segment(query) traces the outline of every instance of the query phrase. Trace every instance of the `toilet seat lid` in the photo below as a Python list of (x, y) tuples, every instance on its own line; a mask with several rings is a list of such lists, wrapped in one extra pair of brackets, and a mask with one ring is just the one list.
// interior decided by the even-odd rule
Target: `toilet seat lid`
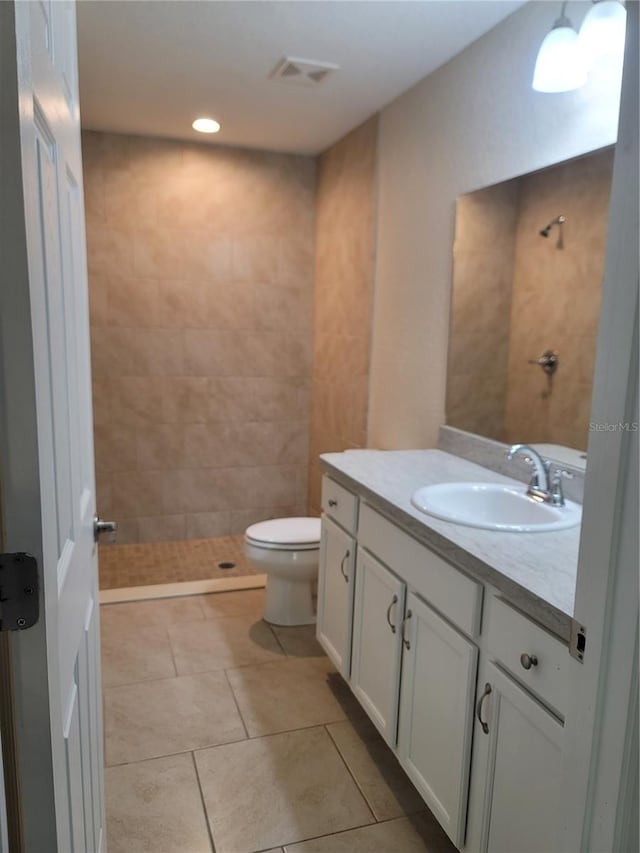
[(307, 545), (320, 543), (321, 523), (320, 518), (306, 517), (285, 518), (273, 519), (257, 523), (248, 527), (245, 534), (247, 538), (255, 542), (260, 542), (272, 545)]

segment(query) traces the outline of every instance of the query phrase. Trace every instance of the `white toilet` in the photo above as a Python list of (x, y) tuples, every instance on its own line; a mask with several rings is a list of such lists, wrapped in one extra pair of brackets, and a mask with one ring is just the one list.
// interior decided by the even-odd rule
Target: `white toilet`
[(249, 562), (258, 573), (267, 573), (264, 619), (269, 623), (286, 626), (313, 624), (316, 620), (313, 599), (313, 589), (318, 573), (321, 522), (319, 518), (305, 517), (294, 517), (268, 520), (251, 525), (245, 532), (244, 552)]

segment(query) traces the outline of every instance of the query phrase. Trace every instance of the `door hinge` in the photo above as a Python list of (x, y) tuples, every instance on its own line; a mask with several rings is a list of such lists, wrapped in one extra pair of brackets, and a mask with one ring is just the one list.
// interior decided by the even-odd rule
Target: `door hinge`
[(31, 627), (39, 620), (38, 569), (36, 559), (27, 553), (19, 552), (0, 554), (0, 631), (22, 630)]
[(586, 627), (572, 618), (571, 623), (570, 633), (569, 652), (572, 657), (583, 663), (586, 646)]

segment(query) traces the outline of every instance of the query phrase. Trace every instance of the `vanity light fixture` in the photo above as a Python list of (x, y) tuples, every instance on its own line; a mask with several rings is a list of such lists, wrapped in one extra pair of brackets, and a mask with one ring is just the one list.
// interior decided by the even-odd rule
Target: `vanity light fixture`
[(559, 18), (555, 22), (551, 30), (545, 37), (538, 52), (532, 84), (534, 90), (546, 93), (557, 93), (575, 90), (587, 82), (587, 66), (577, 32), (569, 18), (565, 14), (567, 0), (563, 1)]
[(199, 117), (192, 124), (193, 129), (199, 132), (210, 134), (219, 132), (221, 126), (219, 122), (211, 118), (205, 117)]
[(621, 0), (593, 0), (593, 4), (582, 23), (579, 34), (579, 41), (583, 56), (589, 68), (601, 61), (608, 62), (622, 63), (624, 52), (626, 29), (626, 8)]

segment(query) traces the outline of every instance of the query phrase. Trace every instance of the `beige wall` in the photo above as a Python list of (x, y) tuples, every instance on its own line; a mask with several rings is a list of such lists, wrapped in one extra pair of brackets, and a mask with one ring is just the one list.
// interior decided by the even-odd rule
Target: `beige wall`
[[(513, 286), (506, 414), (506, 441), (549, 442), (586, 450), (607, 230), (607, 222), (613, 163), (613, 150), (609, 149), (524, 178), (519, 181), (519, 204)], [(560, 361), (551, 383), (538, 367), (527, 364), (528, 359), (537, 358), (545, 349), (558, 350)], [(557, 227), (544, 240), (538, 232), (559, 213), (565, 215), (563, 250), (557, 249)]]
[(314, 359), (313, 364), (310, 477), (309, 502), (312, 513), (320, 510), (320, 474), (317, 458), (320, 453), (367, 446), (369, 360), (375, 241), (376, 170), (378, 119), (376, 115), (329, 149), (319, 158), (317, 200)]
[(83, 138), (91, 317), (98, 511), (121, 522), (120, 541), (193, 538), (239, 532), (257, 518), (306, 512), (312, 323), (315, 162), (311, 158), (88, 132)]
[(507, 377), (518, 192), (517, 181), (512, 181), (462, 196), (457, 202), (449, 353), (448, 357), (446, 414), (448, 424), (478, 434), (504, 441), (504, 421), (507, 398)]
[[(618, 99), (610, 81), (595, 74), (583, 89), (557, 96), (532, 92), (531, 81), (537, 50), (555, 15), (548, 2), (530, 2), (382, 111), (380, 129), (376, 288), (371, 363), (369, 444), (380, 447), (426, 447), (436, 445), (438, 426), (444, 422), (446, 376), (455, 204), (458, 195), (557, 163), (616, 142)], [(590, 4), (578, 1), (571, 5), (571, 19), (578, 27)]]

